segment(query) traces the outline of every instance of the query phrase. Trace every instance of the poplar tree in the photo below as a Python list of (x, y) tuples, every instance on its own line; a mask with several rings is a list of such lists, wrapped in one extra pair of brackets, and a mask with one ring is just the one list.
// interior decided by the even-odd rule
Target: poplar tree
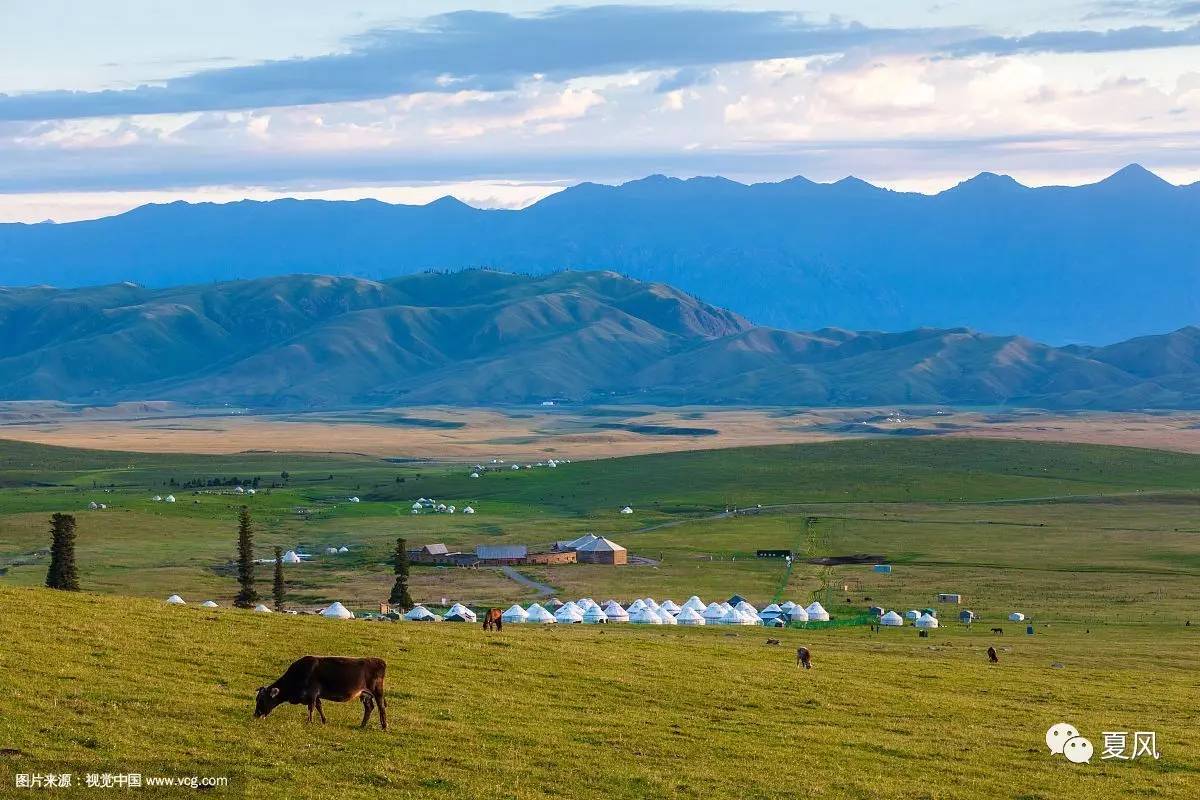
[(281, 547), (275, 547), (275, 553), (274, 576), (273, 588), (274, 606), (277, 611), (282, 611), (285, 600), (285, 590), (284, 573), (282, 551)]
[(252, 608), (259, 599), (254, 587), (253, 529), (250, 512), (247, 506), (242, 506), (239, 515), (238, 542), (238, 581), (241, 587), (234, 601), (235, 606), (241, 608)]
[(410, 610), (414, 604), (408, 589), (409, 569), (409, 559), (405, 538), (398, 538), (394, 555), (394, 572), (396, 576), (389, 599), (389, 604), (400, 608), (405, 611)]
[(54, 513), (51, 518), (51, 559), (45, 583), (48, 588), (70, 591), (80, 591), (75, 557), (76, 521), (73, 515)]

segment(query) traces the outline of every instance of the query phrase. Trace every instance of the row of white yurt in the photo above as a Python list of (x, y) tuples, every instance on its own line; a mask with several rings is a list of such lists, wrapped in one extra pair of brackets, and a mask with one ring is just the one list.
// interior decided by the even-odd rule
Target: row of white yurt
[(535, 603), (527, 609), (527, 622), (535, 624), (552, 624), (556, 622), (555, 617), (547, 610), (539, 604)]
[(880, 617), (880, 624), (885, 626), (896, 627), (900, 627), (904, 625), (904, 620), (896, 611), (888, 611)]
[(675, 618), (678, 625), (693, 626), (706, 625), (706, 620), (695, 608), (691, 607), (685, 606)]
[(594, 603), (593, 605), (584, 612), (581, 620), (583, 624), (604, 624), (609, 622), (608, 616), (604, 610)]
[(404, 614), (403, 618), (410, 621), (421, 622), (436, 622), (442, 619), (421, 605), (417, 605), (412, 609)]
[(937, 618), (927, 613), (920, 616), (914, 623), (915, 627), (922, 629), (936, 629), (939, 625)]
[(805, 607), (800, 605), (793, 605), (793, 608), (789, 611), (788, 616), (789, 620), (793, 622), (809, 622), (809, 616)]
[(525, 623), (528, 619), (528, 612), (519, 605), (515, 604), (501, 614), (501, 619), (503, 623), (508, 623), (512, 624), (519, 623)]
[(618, 603), (610, 600), (604, 609), (606, 615), (611, 622), (626, 622), (630, 621), (630, 613)]
[(697, 613), (701, 613), (705, 610), (706, 606), (698, 596), (693, 595), (683, 604), (683, 609), (690, 609), (696, 611)]
[(830, 620), (830, 616), (826, 610), (819, 601), (815, 601), (805, 609), (808, 615), (809, 621), (820, 621), (825, 622)]
[(663, 624), (662, 618), (654, 611), (644, 606), (629, 614), (629, 622), (635, 624), (652, 624), (659, 625)]

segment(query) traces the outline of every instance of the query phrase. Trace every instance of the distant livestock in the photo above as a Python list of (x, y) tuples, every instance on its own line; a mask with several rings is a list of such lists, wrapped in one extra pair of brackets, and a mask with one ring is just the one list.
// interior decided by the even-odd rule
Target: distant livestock
[(359, 698), (365, 708), (361, 726), (365, 728), (372, 712), (377, 704), (381, 729), (387, 730), (384, 691), (386, 661), (376, 658), (355, 658), (304, 656), (290, 665), (281, 678), (270, 685), (258, 688), (254, 715), (255, 719), (266, 717), (278, 706), (284, 703), (306, 705), (308, 709), (308, 722), (312, 722), (314, 710), (318, 713), (321, 723), (327, 723), (322, 708), (322, 700), (344, 702)]
[(999, 663), (997, 652), (993, 646), (989, 646), (987, 651), (988, 658), (990, 663)]
[(804, 669), (811, 669), (811, 654), (808, 648), (802, 646), (797, 648), (796, 655), (796, 664), (804, 667)]
[(494, 630), (497, 631), (502, 631), (502, 625), (503, 623), (501, 610), (497, 608), (492, 608), (485, 614), (482, 626), (484, 631)]
[(991, 633), (998, 635), (1003, 635), (1003, 628), (997, 627), (991, 629)]

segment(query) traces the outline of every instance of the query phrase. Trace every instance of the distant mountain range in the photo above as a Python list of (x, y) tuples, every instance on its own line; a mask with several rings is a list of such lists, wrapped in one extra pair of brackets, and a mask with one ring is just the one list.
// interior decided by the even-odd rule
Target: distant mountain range
[(298, 275), (175, 288), (150, 289), (131, 284), (76, 289), (0, 288), (0, 398), (98, 403), (158, 399), (206, 405), (228, 403), (263, 408), (311, 408), (418, 403), (495, 404), (549, 400), (763, 405), (1002, 404), (1060, 408), (1200, 408), (1200, 329), (1190, 328), (1104, 347), (1051, 347), (1025, 338), (990, 336), (963, 329), (922, 328), (902, 333), (854, 332), (829, 328), (806, 334), (761, 326), (663, 284), (640, 282), (608, 272), (565, 272), (533, 277), (481, 270), (410, 276), (379, 282), (356, 278)]
[(1138, 166), (1129, 166), (1097, 184), (1078, 187), (1027, 188), (1008, 177), (985, 173), (934, 196), (884, 190), (853, 178), (822, 185), (801, 178), (748, 186), (721, 178), (674, 179), (655, 176), (613, 187), (585, 182), (520, 211), (478, 210), (448, 197), (424, 206), (391, 205), (369, 200), (349, 202), (295, 201), (149, 205), (115, 217), (68, 224), (0, 225), (0, 284), (82, 286), (129, 280), (154, 287), (304, 272), (386, 278), (435, 269), (482, 267), (539, 275), (564, 269), (611, 269), (641, 279), (666, 282), (763, 324), (792, 329), (837, 327), (879, 330), (965, 326), (997, 333), (1020, 333), (1053, 343), (1104, 343), (1200, 322), (1200, 184), (1173, 186)]

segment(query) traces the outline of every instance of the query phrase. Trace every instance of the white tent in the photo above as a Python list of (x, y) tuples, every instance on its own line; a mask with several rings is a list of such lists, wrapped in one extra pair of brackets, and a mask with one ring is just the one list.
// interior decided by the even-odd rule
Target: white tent
[(172, 495), (167, 495), (165, 498), (165, 502), (170, 503), (175, 503), (176, 501), (175, 497)]
[(352, 496), (348, 498), (349, 502), (354, 503), (358, 503), (360, 502), (360, 498), (356, 496)]
[(281, 559), (283, 563), (293, 564), (296, 563), (301, 563), (300, 557), (292, 550), (288, 550), (283, 554)]
[(790, 614), (791, 612), (796, 606), (794, 602), (789, 600), (780, 605), (780, 609), (786, 614)]
[(338, 549), (335, 547), (327, 547), (325, 551), (327, 555), (328, 554), (332, 554), (336, 555), (338, 553)]
[(474, 508), (470, 506), (468, 506), (463, 509), (463, 513), (466, 514), (474, 514), (476, 513)]
[(795, 622), (809, 622), (809, 617), (806, 608), (800, 605), (795, 605), (791, 610), (788, 615), (789, 620)]
[(678, 624), (673, 614), (664, 608), (660, 606), (656, 613), (665, 625), (673, 625)]
[(894, 627), (903, 626), (904, 620), (899, 614), (894, 611), (889, 611), (880, 617), (880, 623), (881, 625)]
[(552, 624), (558, 622), (552, 614), (539, 604), (535, 603), (527, 609), (527, 622), (541, 624)]
[(349, 551), (348, 547), (346, 546), (342, 546), (338, 548), (338, 552), (339, 554), (344, 553), (348, 553)]
[(511, 624), (527, 622), (529, 615), (521, 606), (514, 604), (502, 614), (501, 618), (503, 623), (509, 623)]
[(511, 466), (511, 470), (519, 470), (520, 468), (520, 466), (516, 464), (514, 464)]
[(219, 606), (215, 601), (209, 600), (201, 604), (202, 607), (211, 608), (215, 608)]
[(355, 615), (337, 600), (329, 606), (321, 611), (320, 615), (328, 618), (345, 619), (353, 619)]
[(474, 472), (470, 473), (470, 478), (475, 479), (476, 479), (480, 478), (480, 474), (477, 472)]
[(90, 503), (89, 501), (88, 508), (91, 510), (95, 510), (99, 509), (100, 506), (95, 501), (91, 501)]
[(663, 602), (660, 607), (661, 609), (665, 610), (673, 615), (677, 614), (683, 609), (679, 606), (669, 599)]
[(939, 624), (937, 618), (927, 613), (922, 615), (914, 623), (917, 628), (924, 629), (932, 629), (937, 628)]
[(720, 604), (714, 602), (709, 604), (702, 613), (703, 618), (710, 624), (718, 622), (725, 614), (726, 610)]
[(585, 624), (603, 624), (609, 621), (606, 612), (597, 605), (593, 604), (582, 616), (582, 622)]
[(556, 622), (569, 624), (582, 622), (584, 614), (574, 602), (568, 602), (555, 611), (554, 616)]
[(152, 500), (156, 502), (161, 502), (163, 498), (159, 495), (155, 495)]
[(621, 509), (620, 513), (625, 515), (634, 514), (633, 510), (630, 506), (626, 506)]
[(707, 624), (705, 618), (695, 609), (686, 605), (676, 617), (677, 624), (688, 626), (699, 626)]
[(706, 606), (698, 596), (692, 595), (683, 605), (683, 609), (691, 609), (697, 612), (703, 612)]
[(405, 620), (421, 622), (428, 622), (439, 621), (440, 618), (421, 605), (417, 605), (412, 609), (403, 615)]
[(167, 598), (166, 602), (169, 604), (187, 604), (178, 594), (174, 594)]
[(1009, 615), (1009, 620), (1015, 622), (1020, 622), (1025, 620), (1025, 614), (1018, 612), (1014, 612)]
[(778, 604), (772, 603), (762, 609), (759, 613), (760, 616), (765, 618), (770, 617), (776, 617), (786, 614)]
[(718, 620), (718, 624), (727, 625), (745, 625), (754, 624), (750, 619), (748, 615), (736, 608), (731, 608)]
[(610, 622), (626, 622), (630, 621), (630, 616), (628, 612), (617, 603), (613, 602), (605, 607), (604, 611)]
[(472, 610), (459, 603), (455, 603), (446, 613), (443, 617), (443, 621), (462, 622), (468, 622), (473, 623), (477, 621), (477, 616)]
[(746, 614), (751, 614), (757, 616), (758, 610), (751, 604), (744, 600), (736, 604), (736, 609)]
[(243, 494), (245, 493), (245, 489), (241, 486), (236, 486), (234, 490), (235, 495), (236, 494)]
[(918, 610), (913, 609), (905, 612), (904, 616), (906, 620), (915, 621), (920, 618), (921, 614)]
[(734, 607), (729, 603), (725, 601), (719, 602), (719, 604), (724, 612), (727, 612)]
[(261, 603), (254, 607), (253, 611), (259, 613), (272, 613), (272, 609)]
[(651, 610), (656, 610), (659, 608), (659, 604), (652, 598), (646, 597), (642, 601), (645, 607)]
[(586, 613), (589, 610), (594, 607), (598, 607), (598, 604), (590, 598), (583, 598), (575, 602), (577, 606)]
[(423, 507), (420, 502), (414, 502), (411, 507), (412, 511), (416, 512), (420, 512)]
[(246, 490), (246, 494), (251, 495), (255, 495), (256, 493), (256, 489), (252, 488), (250, 488)]
[(656, 612), (645, 607), (629, 614), (629, 622), (637, 624), (651, 624), (662, 625), (663, 621)]
[(632, 603), (628, 606), (627, 611), (631, 614), (642, 609), (646, 608), (646, 604), (642, 599), (637, 599)]
[(828, 613), (824, 608), (819, 601), (815, 601), (806, 608), (806, 611), (810, 621), (829, 621), (830, 617)]

